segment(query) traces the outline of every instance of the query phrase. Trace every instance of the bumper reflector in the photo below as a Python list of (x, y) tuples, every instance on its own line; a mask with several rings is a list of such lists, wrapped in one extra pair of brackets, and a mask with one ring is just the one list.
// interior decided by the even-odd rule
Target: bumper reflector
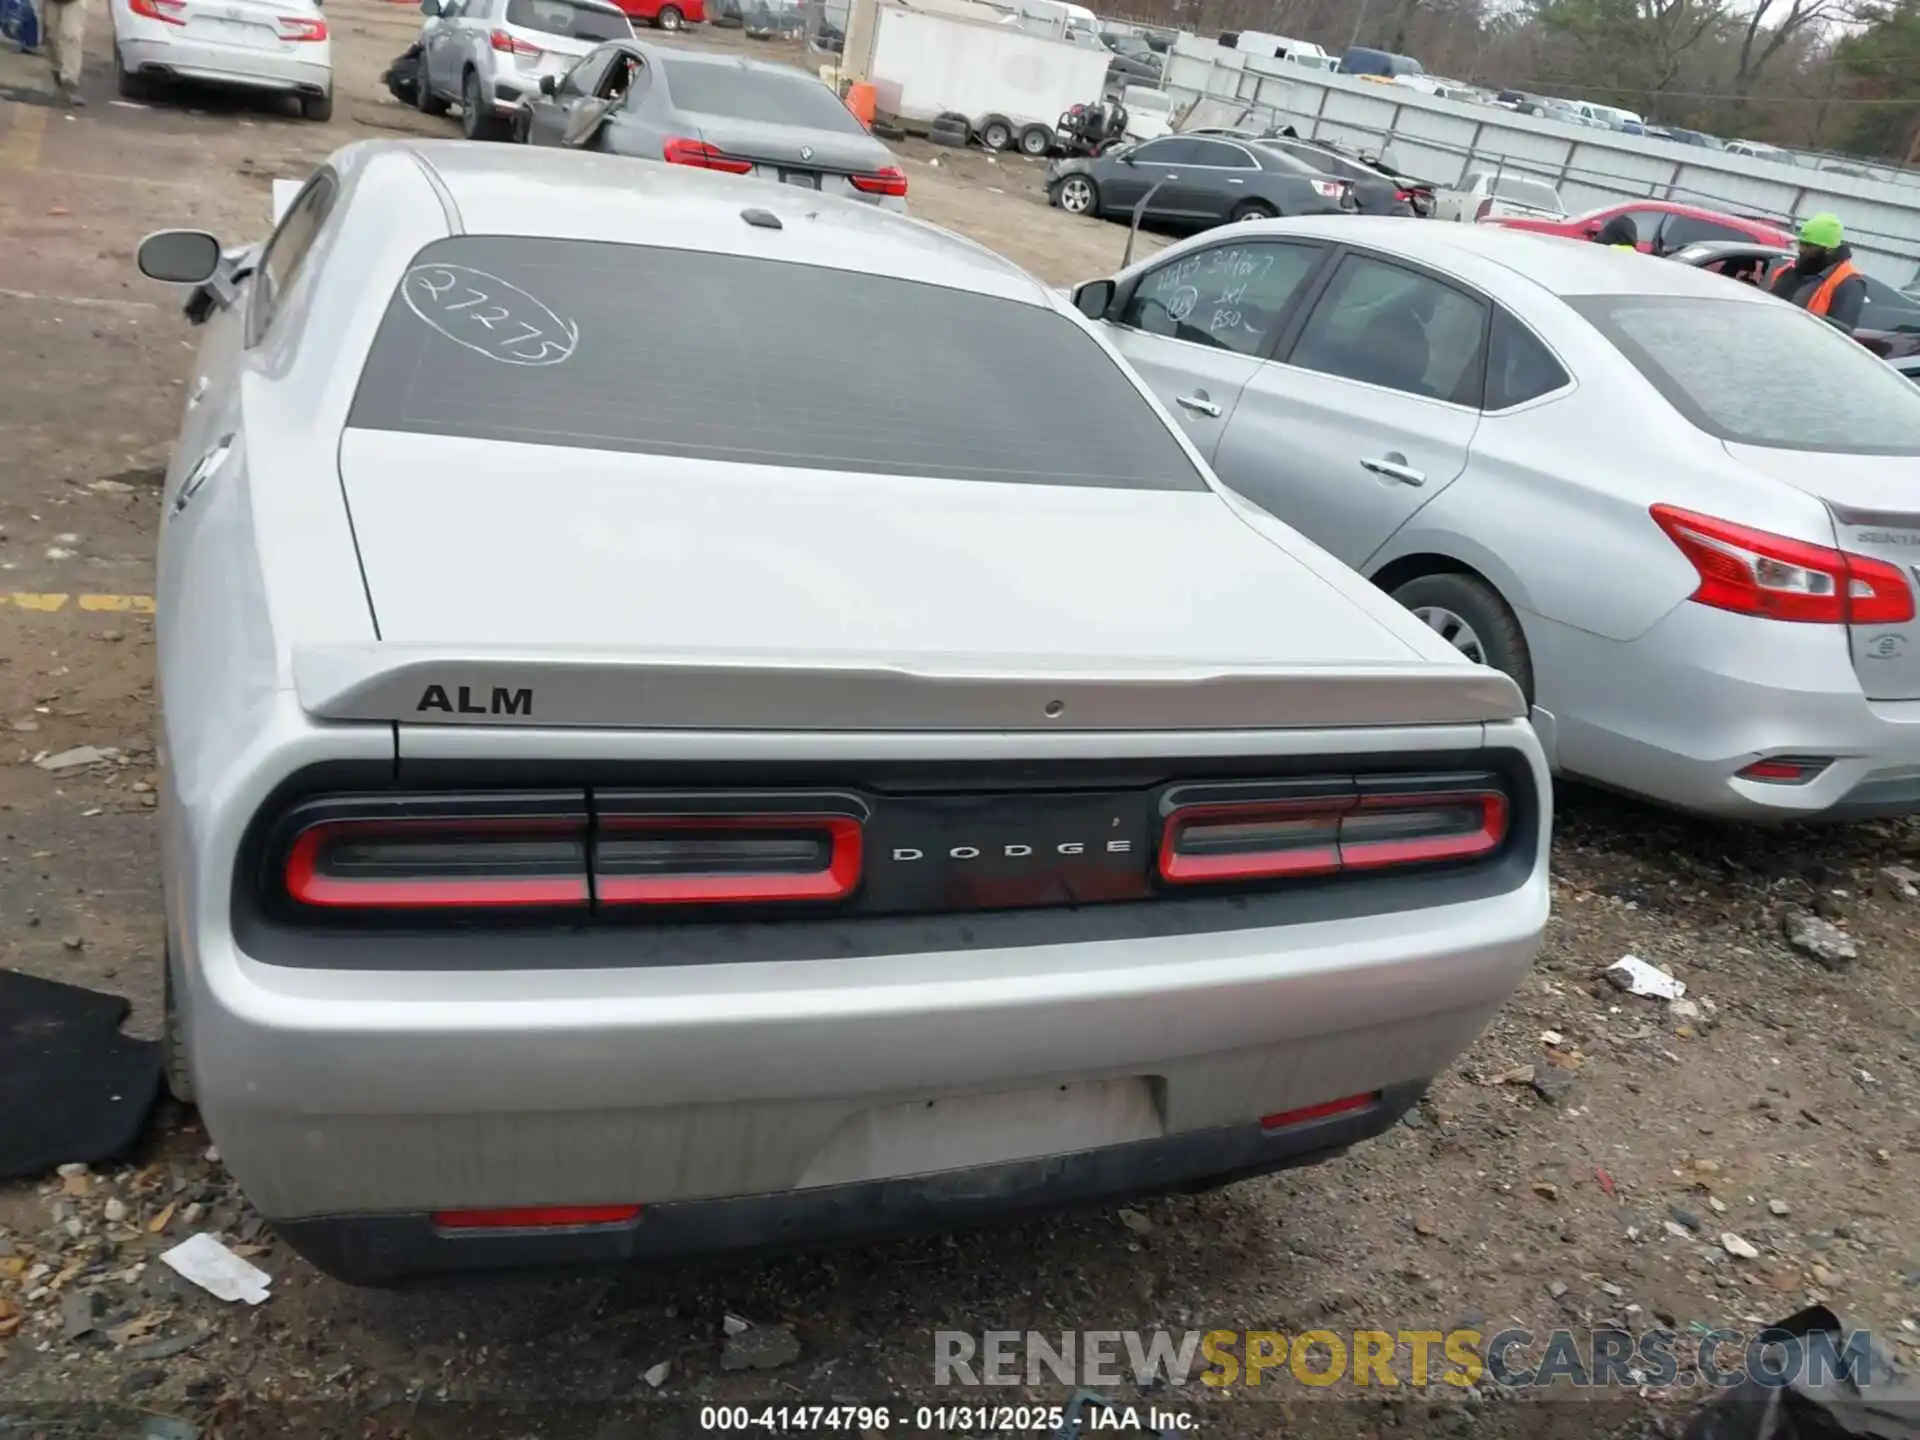
[(1738, 778), (1780, 784), (1805, 784), (1820, 775), (1832, 763), (1827, 757), (1776, 756), (1750, 764), (1738, 773)]
[(573, 1207), (529, 1207), (441, 1211), (432, 1213), (432, 1223), (442, 1229), (465, 1230), (498, 1229), (502, 1230), (583, 1228), (627, 1223), (637, 1218), (643, 1209), (638, 1205)]
[(1380, 1099), (1380, 1092), (1369, 1092), (1317, 1105), (1261, 1117), (1262, 1130), (1270, 1133), (1313, 1121), (1367, 1109)]

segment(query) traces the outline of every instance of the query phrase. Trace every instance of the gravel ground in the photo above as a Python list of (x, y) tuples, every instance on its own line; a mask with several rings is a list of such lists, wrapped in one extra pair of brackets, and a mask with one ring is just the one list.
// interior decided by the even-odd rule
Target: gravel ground
[[(251, 1216), (188, 1115), (166, 1110), (137, 1164), (0, 1189), (0, 1415), (31, 1415), (45, 1434), (606, 1437), (699, 1429), (697, 1402), (973, 1402), (982, 1394), (933, 1384), (934, 1330), (1549, 1331), (1558, 1326), (1748, 1328), (1818, 1298), (1920, 1359), (1920, 1127), (1916, 1127), (1914, 957), (1920, 895), (1920, 831), (1900, 822), (1770, 833), (1698, 824), (1569, 787), (1560, 794), (1554, 920), (1544, 958), (1472, 1051), (1390, 1135), (1331, 1164), (1206, 1195), (821, 1255), (408, 1294), (352, 1291), (312, 1273)], [(257, 234), (271, 181), (358, 137), (449, 129), (388, 102), (375, 77), (417, 23), (412, 11), (373, 0), (332, 0), (341, 108), (325, 127), (200, 96), (145, 110), (107, 105), (105, 16), (96, 14), (90, 109), (75, 119), (32, 102), (46, 83), (36, 62), (0, 54), (0, 206), (0, 592), (150, 595), (154, 491), (176, 424), (192, 334), (128, 264), (139, 234), (170, 223)], [(128, 994), (143, 1034), (154, 1026), (161, 916), (153, 859), (150, 621), (139, 611), (0, 608), (0, 963)], [(1680, 1387), (1543, 1399), (1484, 1385), (1351, 1392), (1271, 1378), (1265, 1387), (1115, 1389), (1219, 1434), (1642, 1434), (1692, 1403)], [(1032, 163), (908, 144), (915, 213), (975, 236), (1059, 284), (1104, 272), (1117, 261), (1125, 233), (1046, 210)], [(272, 1298), (255, 1310), (219, 1301), (172, 1278), (157, 1252), (200, 1232), (217, 1234), (272, 1275)], [(1620, 993), (1599, 972), (1628, 953), (1665, 968), (1689, 987), (1677, 1005)], [(49, 776), (28, 761), (78, 743), (121, 751), (89, 771)], [(1855, 958), (1818, 958), (1788, 943), (1813, 918), (1850, 937)], [(1052, 1380), (993, 1393), (995, 1401), (1059, 1404), (1068, 1392)], [(728, 1369), (750, 1345), (771, 1369)], [(687, 43), (742, 46), (722, 32)]]

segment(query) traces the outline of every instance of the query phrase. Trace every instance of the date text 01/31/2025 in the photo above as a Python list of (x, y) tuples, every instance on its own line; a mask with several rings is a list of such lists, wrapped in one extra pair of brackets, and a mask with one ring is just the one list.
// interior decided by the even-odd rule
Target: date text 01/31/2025
[[(1056, 1435), (1067, 1426), (1067, 1406), (1007, 1406), (955, 1404), (902, 1407), (855, 1405), (712, 1405), (700, 1407), (699, 1426), (702, 1431), (789, 1434), (831, 1431), (859, 1436), (875, 1432), (936, 1433), (960, 1436), (984, 1436), (1020, 1433)], [(1157, 1435), (1194, 1429), (1194, 1416), (1185, 1412), (1145, 1411), (1119, 1406), (1090, 1409), (1076, 1418), (1081, 1432), (1105, 1431), (1118, 1435)]]

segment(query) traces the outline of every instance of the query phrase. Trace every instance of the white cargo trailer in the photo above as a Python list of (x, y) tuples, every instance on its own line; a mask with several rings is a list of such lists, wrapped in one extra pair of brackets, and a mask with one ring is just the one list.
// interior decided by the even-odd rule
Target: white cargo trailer
[(924, 129), (943, 117), (964, 116), (973, 135), (992, 148), (1040, 156), (1052, 150), (1057, 119), (1074, 104), (1099, 102), (1103, 98), (1111, 54), (1102, 46), (1035, 32), (1017, 21), (963, 0), (943, 0), (937, 4), (896, 3), (892, 0), (855, 0), (842, 63), (842, 76), (873, 85), (877, 111), (911, 129)]

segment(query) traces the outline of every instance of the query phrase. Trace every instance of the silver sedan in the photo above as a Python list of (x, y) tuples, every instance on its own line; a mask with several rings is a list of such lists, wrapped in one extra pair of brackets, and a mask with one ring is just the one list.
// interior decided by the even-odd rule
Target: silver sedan
[[(1920, 812), (1920, 634), (1913, 581), (1920, 556), (1920, 392), (1863, 349), (1802, 311), (1708, 273), (1594, 245), (1479, 226), (1418, 226), (1351, 218), (1270, 221), (1194, 239), (1075, 295), (1172, 410), (1224, 482), (1373, 580), (1473, 659), (1505, 671), (1522, 686), (1559, 771), (1691, 810), (1752, 819)], [(1300, 622), (1274, 614), (1276, 635)]]

